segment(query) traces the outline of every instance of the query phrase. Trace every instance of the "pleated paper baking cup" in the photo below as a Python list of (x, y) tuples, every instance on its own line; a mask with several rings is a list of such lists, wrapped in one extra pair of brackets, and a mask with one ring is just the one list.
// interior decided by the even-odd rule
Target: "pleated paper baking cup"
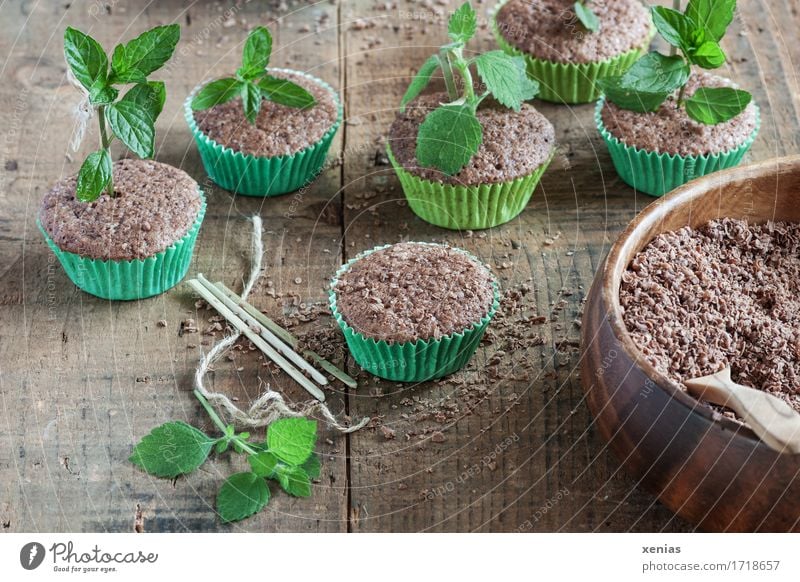
[(129, 300), (142, 299), (160, 294), (173, 287), (184, 278), (189, 268), (195, 244), (206, 209), (205, 199), (201, 192), (202, 203), (196, 219), (187, 234), (163, 251), (145, 259), (122, 261), (93, 259), (60, 249), (43, 227), (38, 219), (37, 224), (44, 236), (48, 245), (53, 251), (73, 283), (84, 291), (100, 298), (114, 300)]
[(688, 156), (650, 151), (627, 145), (608, 131), (602, 122), (602, 109), (606, 99), (599, 99), (595, 111), (595, 120), (597, 127), (607, 146), (617, 173), (623, 181), (639, 192), (659, 197), (695, 178), (738, 165), (751, 146), (757, 135), (760, 127), (760, 111), (756, 105), (756, 125), (752, 133), (740, 146), (721, 153), (693, 156)]
[(656, 30), (652, 28), (646, 42), (641, 46), (611, 58), (587, 63), (563, 63), (535, 58), (510, 44), (502, 34), (496, 19), (497, 12), (508, 1), (506, 0), (497, 5), (491, 13), (490, 18), (492, 30), (499, 46), (507, 53), (516, 56), (521, 56), (525, 59), (529, 75), (540, 83), (540, 88), (537, 98), (547, 101), (568, 104), (576, 104), (592, 102), (600, 96), (601, 92), (596, 85), (597, 80), (609, 76), (623, 74), (641, 56), (646, 52)]
[[(340, 268), (332, 280), (329, 301), (333, 316), (343, 332), (349, 351), (358, 365), (373, 375), (392, 381), (403, 382), (420, 382), (439, 378), (453, 373), (464, 367), (474, 354), (487, 327), (499, 307), (500, 296), (498, 283), (493, 276), (494, 299), (489, 311), (482, 319), (461, 332), (452, 334), (433, 340), (418, 340), (414, 342), (388, 342), (367, 337), (356, 331), (345, 322), (338, 310), (335, 286), (340, 276), (356, 261), (374, 252), (392, 245), (384, 245), (361, 253)], [(475, 257), (465, 251), (456, 249), (476, 261)]]
[(387, 144), (387, 153), (400, 182), (410, 207), (417, 216), (434, 225), (453, 230), (477, 230), (490, 228), (508, 222), (520, 214), (528, 203), (540, 179), (553, 157), (553, 153), (532, 173), (508, 182), (472, 186), (445, 184), (424, 179), (417, 176), (405, 169), (394, 157), (391, 147)]
[(291, 155), (268, 157), (260, 157), (232, 150), (208, 137), (198, 127), (190, 104), (197, 93), (205, 84), (196, 87), (184, 102), (185, 119), (195, 139), (206, 172), (213, 181), (223, 188), (241, 195), (266, 197), (279, 195), (295, 191), (312, 182), (322, 170), (333, 139), (341, 123), (343, 114), (341, 100), (333, 88), (322, 80), (302, 72), (285, 69), (271, 69), (272, 71), (290, 73), (301, 75), (322, 86), (332, 94), (337, 108), (337, 119), (319, 141)]

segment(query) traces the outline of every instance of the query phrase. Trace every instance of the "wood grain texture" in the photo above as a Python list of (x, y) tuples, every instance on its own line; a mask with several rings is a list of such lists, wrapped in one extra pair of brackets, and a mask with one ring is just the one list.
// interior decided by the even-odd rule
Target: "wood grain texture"
[[(382, 159), (383, 137), (410, 76), (444, 38), (444, 17), (456, 4), (356, 0), (332, 2), (134, 2), (46, 3), (17, 0), (5, 3), (0, 21), (0, 117), (4, 131), (0, 148), (0, 531), (630, 531), (686, 531), (694, 527), (671, 513), (623, 471), (591, 420), (578, 379), (579, 316), (593, 275), (621, 230), (652, 198), (636, 194), (618, 179), (592, 121), (592, 106), (566, 107), (536, 103), (556, 128), (561, 151), (519, 219), (485, 233), (446, 232), (418, 220), (406, 206), (398, 183)], [(524, 346), (492, 334), (465, 371), (440, 382), (401, 387), (360, 374), (358, 391), (328, 393), (333, 411), (375, 417), (372, 427), (346, 438), (328, 432), (321, 441), (323, 478), (309, 501), (276, 494), (263, 514), (235, 526), (220, 526), (212, 507), (218, 485), (233, 468), (227, 456), (174, 483), (149, 478), (125, 461), (134, 442), (158, 423), (173, 418), (212, 428), (190, 394), (192, 373), (208, 335), (179, 333), (181, 321), (192, 316), (205, 328), (208, 311), (196, 311), (194, 298), (184, 286), (143, 302), (111, 303), (82, 294), (69, 282), (35, 228), (35, 212), (46, 189), (58, 178), (74, 173), (97, 137), (92, 126), (80, 153), (66, 157), (77, 93), (66, 83), (60, 33), (68, 24), (94, 34), (106, 48), (148, 27), (171, 22), (182, 24), (182, 39), (173, 63), (155, 77), (167, 80), (168, 100), (157, 127), (157, 159), (184, 168), (205, 187), (210, 202), (190, 273), (200, 272), (239, 291), (248, 262), (248, 215), (259, 211), (265, 222), (265, 273), (251, 300), (276, 320), (296, 312), (298, 303), (324, 303), (326, 282), (340, 263), (363, 249), (400, 240), (448, 241), (473, 252), (493, 267), (506, 289), (531, 288), (521, 302), (523, 316), (545, 316), (546, 323), (529, 327)], [(203, 79), (234, 70), (248, 26), (268, 24), (275, 36), (273, 64), (305, 70), (341, 89), (347, 118), (331, 150), (334, 162), (305, 193), (264, 200), (236, 197), (208, 183), (182, 116), (182, 98)], [(788, 2), (744, 2), (724, 47), (734, 57), (726, 73), (753, 93), (762, 110), (762, 130), (747, 159), (754, 160), (798, 151), (797, 63), (800, 49), (793, 41), (799, 18)], [(264, 366), (256, 354), (245, 351), (218, 366), (210, 378), (214, 387), (246, 402), (258, 394), (260, 380), (300, 400), (304, 393)], [(479, 4), (482, 26), (473, 49), (495, 48), (485, 25), (488, 4)], [(303, 326), (314, 331), (332, 325), (324, 316)], [(394, 431), (395, 439), (386, 440), (381, 424)]]

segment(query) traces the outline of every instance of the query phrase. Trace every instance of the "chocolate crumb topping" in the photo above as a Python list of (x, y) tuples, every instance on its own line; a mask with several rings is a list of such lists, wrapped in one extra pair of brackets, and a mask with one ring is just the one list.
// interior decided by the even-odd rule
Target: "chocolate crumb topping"
[(352, 263), (334, 284), (338, 312), (349, 326), (364, 336), (389, 342), (410, 342), (433, 339), (461, 332), (480, 321), (489, 312), (494, 299), (494, 278), (489, 269), (463, 252), (447, 246), (418, 243), (399, 243), (370, 253)]
[(651, 34), (651, 19), (647, 8), (638, 0), (587, 0), (586, 4), (596, 15), (600, 24), (599, 31), (592, 33), (586, 30), (574, 15), (574, 0), (510, 0), (497, 12), (496, 23), (499, 32), (511, 45), (535, 58), (552, 62), (569, 63), (586, 63), (606, 60), (638, 48), (646, 48)]
[(729, 365), (735, 382), (775, 394), (800, 412), (800, 223), (768, 222), (762, 225), (726, 218), (712, 221), (697, 229), (687, 227), (659, 235), (635, 256), (622, 279), (620, 298), (626, 327), (645, 358), (659, 371), (683, 387), (684, 380), (709, 375)]
[(259, 157), (271, 157), (291, 155), (316, 143), (327, 133), (337, 120), (338, 110), (334, 95), (325, 87), (303, 75), (270, 69), (270, 74), (276, 77), (290, 80), (308, 90), (316, 98), (317, 104), (307, 109), (293, 108), (264, 100), (254, 125), (249, 123), (245, 118), (241, 99), (237, 97), (225, 103), (200, 111), (193, 112), (199, 130), (212, 140), (235, 151)]
[[(677, 94), (669, 97), (655, 112), (641, 113), (623, 109), (607, 100), (601, 112), (603, 124), (607, 131), (626, 144), (643, 150), (687, 156), (704, 155), (729, 151), (742, 145), (756, 129), (756, 107), (752, 101), (737, 117), (716, 125), (707, 125), (693, 120), (688, 116), (684, 107), (678, 108), (676, 104)], [(705, 72), (695, 72), (688, 81), (684, 97), (689, 97), (701, 87), (735, 87), (734, 83), (724, 78)]]
[(124, 159), (114, 163), (113, 172), (115, 197), (111, 198), (105, 193), (92, 203), (81, 202), (75, 198), (77, 177), (73, 176), (58, 182), (45, 196), (38, 214), (44, 229), (60, 249), (94, 259), (109, 260), (124, 260), (143, 259), (161, 252), (186, 235), (197, 218), (202, 202), (197, 183), (183, 170), (151, 160)]
[(455, 176), (447, 176), (437, 169), (420, 167), (416, 159), (416, 144), (419, 127), (429, 112), (448, 100), (446, 93), (436, 93), (421, 96), (407, 106), (405, 112), (399, 112), (390, 129), (389, 138), (392, 152), (398, 162), (408, 171), (424, 179), (436, 182), (463, 185), (473, 185), (511, 181), (530, 174), (548, 160), (555, 147), (555, 137), (553, 125), (531, 105), (523, 104), (519, 113), (488, 101), (477, 111), (477, 117), (483, 129), (483, 141), (478, 151), (469, 163)]

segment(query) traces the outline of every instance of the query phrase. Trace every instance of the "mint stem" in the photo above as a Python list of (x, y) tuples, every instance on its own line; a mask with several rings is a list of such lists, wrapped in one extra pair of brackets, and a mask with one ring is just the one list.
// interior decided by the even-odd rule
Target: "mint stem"
[[(226, 426), (219, 417), (216, 412), (204, 396), (195, 388), (194, 394), (216, 426), (225, 434), (226, 430)], [(230, 440), (236, 440), (243, 450), (252, 455), (258, 452), (248, 446), (248, 444), (242, 439), (237, 436)]]
[[(101, 145), (101, 149), (108, 150), (111, 140), (108, 136), (106, 127), (105, 110), (105, 105), (98, 106), (98, 115), (100, 127)], [(114, 197), (113, 180), (113, 170), (106, 187), (106, 191), (109, 197)]]
[(459, 97), (459, 93), (456, 85), (451, 63), (449, 59), (449, 53), (446, 49), (442, 49), (439, 54), (438, 57), (441, 69), (442, 69), (446, 88), (450, 100), (455, 102)]
[(676, 108), (680, 108), (683, 104), (683, 100), (686, 84), (685, 84), (680, 88), (679, 93), (677, 99), (677, 103)]

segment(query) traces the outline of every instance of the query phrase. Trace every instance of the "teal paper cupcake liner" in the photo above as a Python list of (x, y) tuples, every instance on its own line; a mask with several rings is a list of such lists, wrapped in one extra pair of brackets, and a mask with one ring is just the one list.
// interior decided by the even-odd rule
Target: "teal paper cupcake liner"
[(647, 40), (642, 46), (605, 60), (586, 63), (562, 63), (535, 58), (512, 45), (503, 37), (496, 19), (497, 12), (509, 0), (504, 0), (493, 9), (490, 16), (492, 30), (499, 46), (507, 53), (516, 56), (522, 56), (526, 62), (529, 75), (540, 83), (540, 88), (537, 98), (547, 101), (568, 104), (577, 104), (595, 101), (602, 93), (596, 85), (597, 80), (609, 76), (623, 74), (641, 56), (646, 52), (655, 33), (655, 29), (651, 27), (651, 32)]
[(190, 265), (196, 240), (206, 211), (206, 201), (201, 191), (202, 204), (196, 219), (187, 234), (163, 251), (145, 259), (122, 261), (93, 259), (60, 249), (45, 230), (38, 219), (37, 224), (47, 243), (58, 259), (72, 282), (83, 291), (104, 299), (115, 300), (129, 300), (142, 299), (160, 294), (175, 286), (185, 277)]
[(410, 207), (415, 214), (427, 222), (440, 227), (455, 230), (481, 230), (504, 224), (519, 215), (527, 205), (542, 175), (552, 159), (554, 153), (532, 173), (508, 182), (472, 186), (445, 184), (423, 179), (406, 170), (394, 157), (391, 147), (387, 144), (387, 153), (400, 182)]
[[(384, 245), (364, 252), (340, 267), (332, 281), (329, 296), (329, 301), (333, 316), (343, 332), (349, 351), (358, 365), (371, 374), (388, 380), (400, 382), (420, 382), (439, 378), (453, 373), (464, 367), (474, 354), (489, 323), (498, 309), (500, 298), (497, 280), (493, 280), (494, 294), (493, 303), (487, 313), (482, 319), (463, 331), (432, 340), (392, 343), (367, 337), (356, 331), (346, 323), (337, 309), (335, 286), (340, 276), (356, 261), (367, 255), (392, 245)], [(459, 251), (477, 261), (472, 255), (459, 249)], [(439, 246), (432, 243), (423, 243)]]
[(595, 110), (595, 123), (606, 144), (616, 170), (621, 179), (637, 191), (659, 197), (695, 178), (738, 165), (751, 146), (757, 135), (760, 127), (760, 111), (756, 105), (756, 125), (752, 133), (740, 146), (721, 153), (695, 156), (688, 156), (650, 151), (627, 145), (608, 131), (602, 122), (602, 111), (605, 101), (604, 97), (598, 101)]
[(188, 97), (184, 104), (185, 119), (195, 139), (206, 173), (217, 184), (223, 188), (241, 195), (266, 197), (284, 194), (295, 191), (312, 182), (322, 170), (333, 139), (341, 123), (343, 115), (341, 100), (333, 88), (322, 80), (304, 73), (287, 69), (271, 69), (271, 71), (299, 74), (324, 87), (333, 95), (337, 108), (337, 119), (318, 142), (290, 155), (270, 157), (259, 157), (232, 150), (205, 135), (197, 126), (191, 106), (192, 99), (204, 85), (197, 86)]

